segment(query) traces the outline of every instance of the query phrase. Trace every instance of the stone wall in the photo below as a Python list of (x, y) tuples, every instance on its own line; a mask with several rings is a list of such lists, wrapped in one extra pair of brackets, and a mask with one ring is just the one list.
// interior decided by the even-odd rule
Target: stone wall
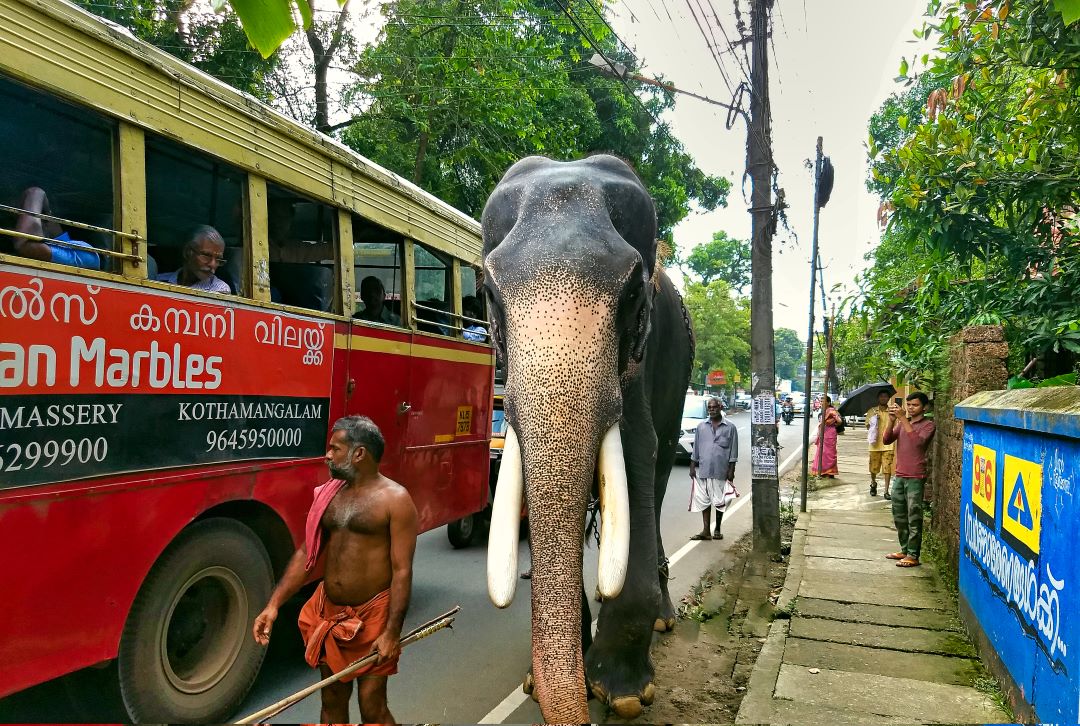
[(960, 493), (963, 458), (963, 422), (953, 418), (953, 407), (973, 394), (986, 390), (1003, 390), (1008, 382), (1006, 363), (1009, 349), (1000, 326), (976, 326), (965, 329), (951, 339), (950, 381), (948, 390), (934, 398), (934, 416), (937, 429), (933, 451), (933, 486), (934, 514), (931, 527), (936, 537), (946, 545), (953, 573), (957, 572), (959, 551)]

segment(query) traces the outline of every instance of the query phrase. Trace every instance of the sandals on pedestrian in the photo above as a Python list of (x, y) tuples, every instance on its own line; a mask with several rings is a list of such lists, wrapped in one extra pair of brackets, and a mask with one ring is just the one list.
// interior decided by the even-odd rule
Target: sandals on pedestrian
[(724, 538), (722, 533), (718, 531), (714, 531), (712, 537), (715, 540), (721, 540)]
[(894, 552), (885, 556), (886, 559), (895, 560), (903, 560), (908, 556), (903, 552)]
[(695, 541), (704, 541), (713, 539), (710, 534), (703, 533), (699, 533), (690, 537), (690, 540)]
[(908, 556), (896, 563), (897, 567), (907, 568), (920, 566), (922, 564), (918, 559)]

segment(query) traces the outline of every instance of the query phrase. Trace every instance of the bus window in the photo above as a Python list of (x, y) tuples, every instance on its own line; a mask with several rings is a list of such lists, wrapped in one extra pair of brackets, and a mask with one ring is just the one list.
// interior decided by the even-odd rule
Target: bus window
[(147, 221), (149, 245), (148, 277), (196, 289), (226, 294), (245, 294), (243, 271), (247, 263), (243, 229), (243, 197), (246, 181), (244, 173), (188, 147), (148, 134), (146, 140)]
[(443, 335), (452, 335), (454, 331), (452, 320), (451, 281), (450, 277), (451, 262), (443, 255), (418, 243), (414, 245), (416, 318), (418, 330)]
[[(94, 269), (119, 270), (119, 262), (93, 252), (92, 248), (113, 250), (113, 236), (100, 231), (84, 229), (66, 222), (111, 229), (113, 218), (113, 141), (116, 135), (116, 123), (86, 109), (74, 106), (0, 76), (0, 137), (4, 140), (0, 174), (0, 231), (0, 253)], [(17, 210), (38, 212), (58, 218), (64, 222), (21, 213)], [(44, 239), (11, 236), (12, 231), (21, 231)]]
[(354, 319), (397, 326), (403, 325), (401, 315), (403, 266), (403, 241), (400, 236), (354, 215), (353, 221), (354, 255), (354, 285), (355, 307), (351, 314)]
[(479, 290), (480, 279), (476, 269), (465, 264), (460, 264), (460, 288), (462, 292), (462, 334), (465, 339), (477, 342), (488, 342), (488, 328), (486, 322), (487, 318), (484, 306), (484, 299)]
[(273, 184), (268, 184), (268, 239), (272, 301), (321, 312), (335, 312), (335, 269), (337, 254), (337, 210), (332, 206), (316, 202)]

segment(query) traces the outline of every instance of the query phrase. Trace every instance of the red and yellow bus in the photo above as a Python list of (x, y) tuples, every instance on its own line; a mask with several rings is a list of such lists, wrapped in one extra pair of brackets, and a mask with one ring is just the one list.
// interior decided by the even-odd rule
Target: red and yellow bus
[[(250, 636), (250, 625), (300, 538), (313, 487), (328, 478), (323, 456), (330, 423), (347, 413), (371, 416), (387, 438), (382, 470), (411, 490), (425, 531), (475, 514), (487, 505), (493, 369), (492, 347), (474, 333), (484, 322), (463, 314), (478, 289), (481, 248), (478, 223), (368, 160), (62, 0), (0, 0), (0, 454), (0, 696), (116, 658), (124, 701), (134, 721), (219, 721), (231, 715), (255, 677), (264, 654)], [(66, 265), (60, 252), (45, 262), (21, 255), (16, 233), (25, 188), (42, 188), (50, 201), (47, 218), (69, 236), (45, 241), (50, 249), (70, 249), (72, 239), (88, 243), (94, 269)], [(212, 292), (181, 284), (193, 227), (216, 228), (225, 246), (214, 275), (229, 291)], [(376, 277), (385, 293), (382, 310), (360, 299), (361, 282)]]

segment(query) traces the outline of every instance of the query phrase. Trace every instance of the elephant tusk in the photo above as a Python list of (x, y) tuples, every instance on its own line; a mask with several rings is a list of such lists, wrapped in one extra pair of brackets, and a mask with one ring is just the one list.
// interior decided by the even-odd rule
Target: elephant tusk
[(520, 445), (513, 427), (507, 427), (501, 463), (492, 508), (487, 557), (488, 597), (497, 608), (504, 608), (512, 604), (518, 580), (518, 546), (524, 483), (523, 478)]
[(605, 435), (600, 446), (599, 461), (601, 518), (598, 574), (598, 588), (602, 597), (611, 598), (618, 596), (624, 586), (629, 550), (630, 526), (629, 506), (624, 455), (619, 424), (615, 424)]

